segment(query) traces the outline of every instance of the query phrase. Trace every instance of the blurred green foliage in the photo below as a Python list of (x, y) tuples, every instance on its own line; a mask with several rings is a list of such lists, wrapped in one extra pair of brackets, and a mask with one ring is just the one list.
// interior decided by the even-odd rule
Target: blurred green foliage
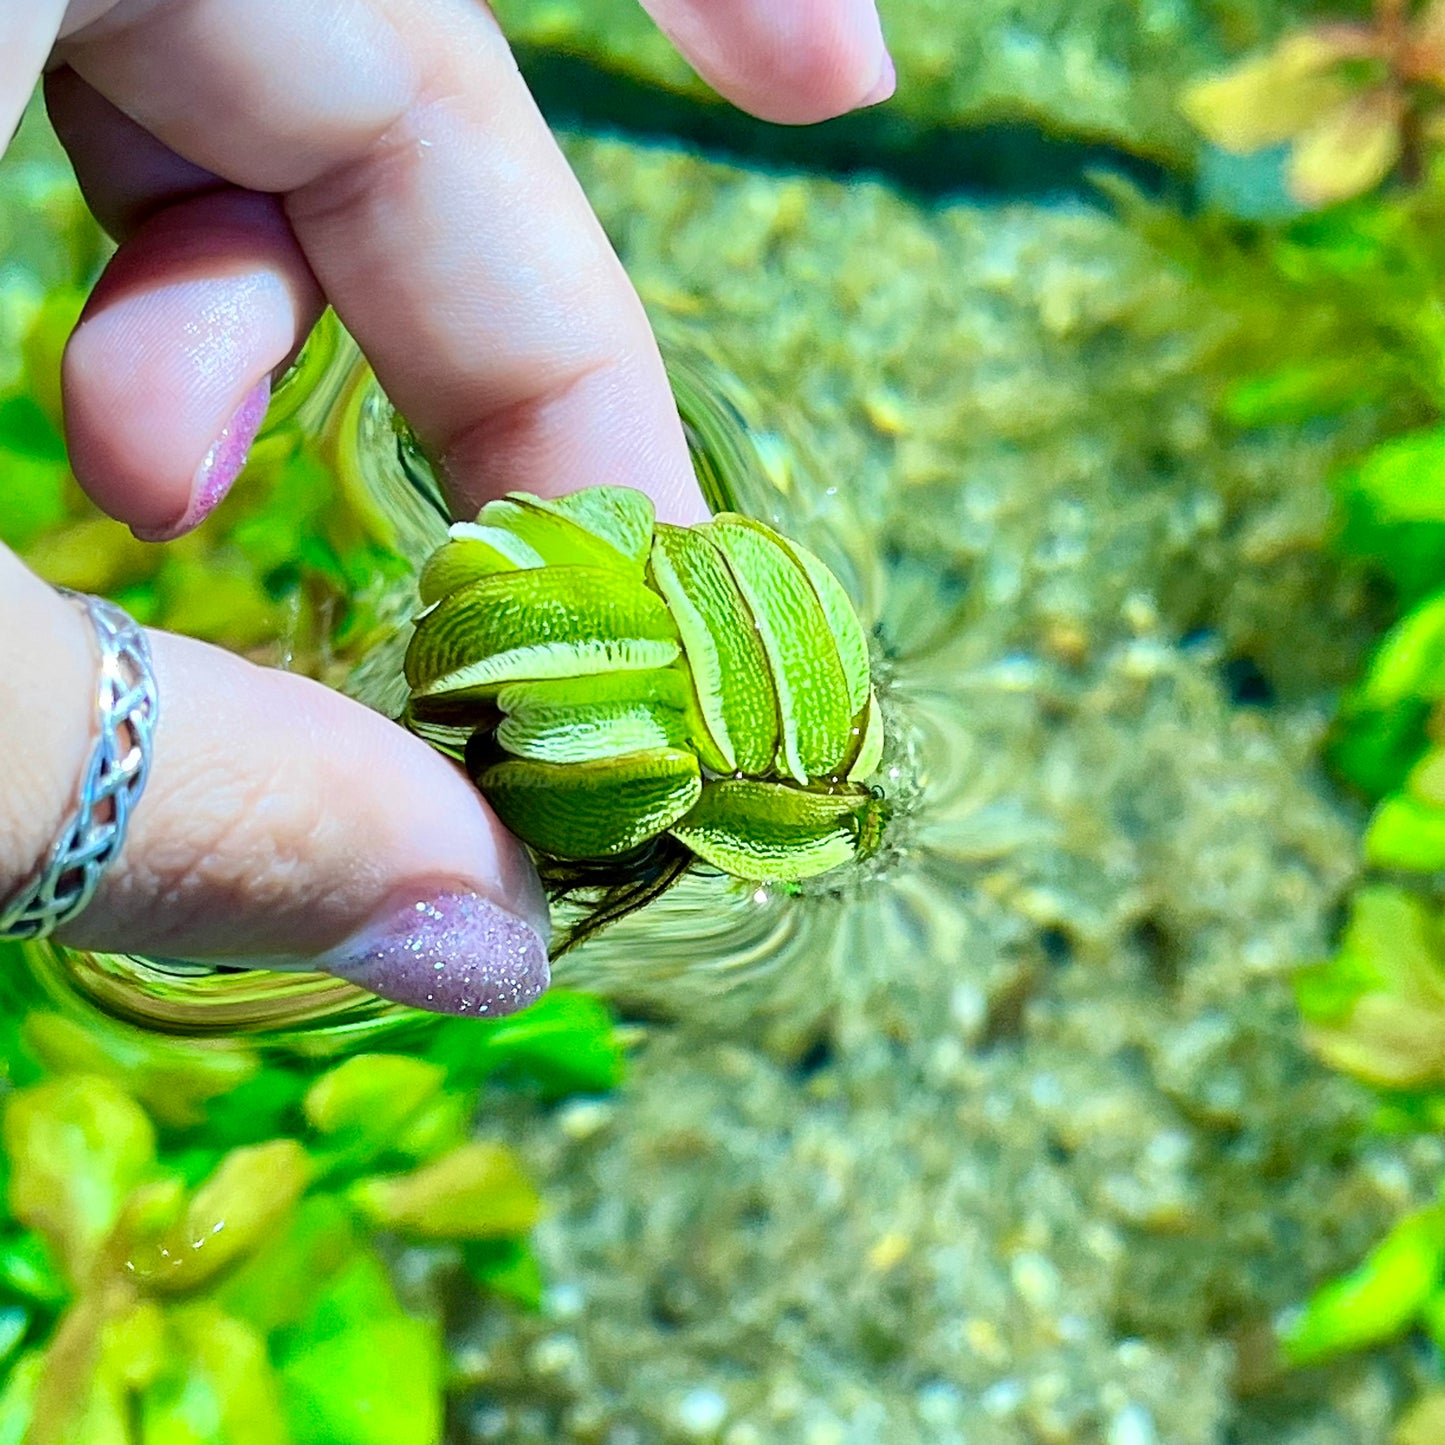
[[(1370, 577), (1392, 619), (1358, 679), (1342, 698), (1326, 752), (1334, 772), (1372, 806), (1361, 858), (1366, 877), (1353, 896), (1337, 952), (1299, 973), (1297, 993), (1310, 1045), (1325, 1061), (1380, 1090), (1379, 1129), (1435, 1132), (1445, 1125), (1445, 916), (1437, 896), (1445, 867), (1445, 163), (1433, 138), (1400, 166), (1391, 185), (1320, 210), (1258, 225), (1217, 211), (1191, 218), (1115, 189), (1140, 230), (1189, 274), (1204, 373), (1214, 378), (1218, 412), (1240, 428), (1303, 427), (1344, 440), (1349, 461), (1333, 477), (1335, 511), (1332, 544), (1341, 564)], [(1445, 1349), (1445, 1205), (1436, 1204), (1403, 1218), (1351, 1274), (1327, 1283), (1279, 1329), (1284, 1359), (1304, 1366), (1421, 1328)], [(1325, 86), (1320, 117), (1290, 111), (1290, 135), (1305, 135), (1316, 120), (1334, 127), (1327, 160), (1351, 183), (1316, 188), (1315, 201), (1364, 191), (1390, 169), (1382, 162), (1367, 179), (1355, 173), (1337, 95)], [(1444, 1389), (1420, 1400), (1399, 1426), (1399, 1445), (1439, 1440), (1445, 1409)], [(1288, 43), (1253, 71), (1235, 73), (1257, 87), (1253, 102), (1274, 122), (1288, 106), (1255, 82), (1289, 53)], [(1211, 124), (1243, 122), (1220, 109)]]
[[(9, 1085), (3, 1100), (0, 1224), (0, 1441), (47, 1445), (314, 1445), (431, 1445), (440, 1438), (447, 1374), (443, 1319), (451, 1295), (480, 1288), (523, 1309), (538, 1307), (543, 1281), (526, 1241), (542, 1205), (515, 1155), (503, 1143), (472, 1137), (479, 1088), (527, 1087), (547, 1096), (612, 1088), (621, 1073), (621, 1049), (608, 1012), (594, 999), (558, 990), (512, 1019), (437, 1021), (408, 1038), (409, 1053), (367, 1052), (328, 1065), (234, 1041), (168, 1041), (41, 1009), (15, 1015), (3, 1027)], [(427, 1252), (426, 1287), (400, 1301), (386, 1263), (401, 1246)]]

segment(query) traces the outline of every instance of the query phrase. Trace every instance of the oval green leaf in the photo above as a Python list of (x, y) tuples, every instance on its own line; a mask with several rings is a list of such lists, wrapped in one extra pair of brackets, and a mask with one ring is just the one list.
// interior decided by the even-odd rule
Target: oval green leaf
[(688, 740), (684, 716), (680, 711), (644, 701), (619, 701), (554, 707), (526, 706), (505, 716), (495, 733), (498, 743), (514, 757), (565, 764), (607, 759), (656, 749), (684, 747)]
[(851, 782), (862, 782), (876, 772), (881, 761), (884, 742), (884, 728), (881, 712), (875, 695), (870, 691), (867, 702), (867, 709), (861, 721), (855, 725), (857, 752), (848, 769), (847, 780)]
[(532, 847), (563, 859), (599, 858), (624, 853), (648, 841), (678, 821), (697, 802), (702, 786), (697, 758), (689, 750), (663, 749), (589, 763), (564, 764), (507, 759), (484, 768), (475, 781), (504, 825)]
[(677, 624), (695, 688), (697, 708), (706, 732), (696, 740), (703, 762), (715, 773), (761, 774), (772, 770), (779, 739), (778, 703), (768, 659), (752, 615), (721, 551), (700, 531), (663, 524), (656, 528), (651, 556), (652, 578), (668, 603)]
[(799, 782), (834, 776), (847, 753), (854, 711), (849, 704), (848, 686), (837, 643), (811, 581), (771, 529), (737, 514), (723, 514), (698, 528), (719, 546), (749, 607), (770, 664), (778, 700), (781, 735), (776, 765)]
[(525, 493), (513, 493), (507, 497), (487, 503), (478, 515), (478, 524), (506, 530), (536, 551), (547, 565), (604, 567), (640, 575), (640, 565), (579, 521)]
[(450, 528), (448, 540), (429, 557), (423, 568), (418, 585), (422, 604), (429, 605), (462, 586), (489, 575), (543, 566), (543, 559), (530, 545), (505, 529), (469, 523), (457, 523)]
[(644, 493), (632, 488), (609, 486), (594, 486), (551, 499), (528, 496), (522, 493), (509, 494), (516, 500), (526, 500), (541, 508), (568, 518), (611, 545), (640, 571), (647, 561), (655, 520), (655, 510), (651, 499)]
[(420, 617), (405, 659), (405, 675), (416, 700), (444, 696), (487, 699), (504, 683), (542, 679), (666, 667), (680, 654), (676, 628), (661, 597), (612, 569), (558, 566), (486, 577), (449, 594)]
[(846, 681), (851, 712), (856, 717), (868, 703), (871, 685), (869, 648), (866, 634), (848, 595), (834, 573), (813, 553), (790, 539), (781, 539), (806, 574), (813, 587), (836, 642)]
[(749, 880), (794, 882), (816, 875), (853, 860), (857, 854), (862, 815), (872, 798), (865, 793), (813, 793), (785, 784), (743, 779), (725, 779), (707, 783), (695, 808), (671, 829), (673, 835), (706, 861), (736, 877)]

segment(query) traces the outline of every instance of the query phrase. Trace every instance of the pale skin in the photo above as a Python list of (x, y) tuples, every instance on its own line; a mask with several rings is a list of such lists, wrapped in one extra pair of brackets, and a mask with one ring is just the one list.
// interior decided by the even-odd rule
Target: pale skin
[[(68, 440), (77, 477), (102, 509), (146, 535), (175, 535), (196, 524), (198, 469), (250, 392), (283, 366), (327, 301), (357, 336), (393, 399), (443, 464), (459, 514), (513, 488), (545, 495), (611, 482), (648, 491), (664, 519), (690, 523), (704, 514), (656, 346), (635, 293), (523, 84), (496, 21), (474, 0), (0, 0), (0, 138), (9, 136), (42, 70), (52, 114), (94, 212), (121, 244), (71, 341), (63, 373)], [(385, 897), (475, 892), (543, 931), (546, 908), (530, 863), (459, 771), (397, 726), (303, 679), (259, 669), (182, 637), (151, 635), (164, 709), (153, 776), (121, 861), (66, 939), (88, 946), (190, 957), (313, 957), (367, 928)], [(0, 896), (30, 875), (69, 807), (91, 728), (94, 655), (84, 619), (8, 554), (0, 554), (0, 736), (8, 765), (0, 799)], [(705, 79), (736, 104), (775, 122), (808, 123), (887, 98), (893, 76), (872, 0), (646, 0), (648, 10)]]

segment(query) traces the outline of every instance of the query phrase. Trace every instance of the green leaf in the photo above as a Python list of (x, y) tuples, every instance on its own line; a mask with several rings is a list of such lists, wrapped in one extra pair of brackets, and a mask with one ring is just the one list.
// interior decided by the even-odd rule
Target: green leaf
[(593, 762), (569, 764), (508, 760), (483, 768), (476, 778), (477, 785), (504, 825), (533, 847), (560, 858), (586, 859), (624, 854), (664, 831), (684, 815), (697, 800), (702, 786), (697, 758), (689, 750), (657, 749), (645, 753)]
[(1301, 974), (1300, 1001), (1306, 1017), (1306, 1037), (1312, 1049), (1331, 1065), (1376, 1085), (1399, 1089), (1424, 1088), (1445, 1082), (1445, 939), (1438, 916), (1426, 903), (1402, 889), (1377, 885), (1358, 889), (1340, 947), (1333, 960)]
[(881, 762), (886, 738), (884, 721), (876, 697), (870, 691), (866, 712), (861, 723), (854, 724), (857, 751), (848, 768), (847, 781), (863, 783), (877, 771)]
[(511, 493), (508, 497), (487, 503), (477, 518), (478, 524), (507, 530), (534, 549), (545, 565), (612, 568), (639, 578), (642, 572), (641, 562), (620, 550), (563, 510), (525, 493)]
[(1391, 439), (1373, 448), (1345, 479), (1345, 483), (1367, 497), (1379, 520), (1387, 522), (1445, 522), (1445, 427), (1431, 427)]
[(175, 1041), (153, 1036), (139, 1038), (95, 1019), (83, 1023), (67, 1015), (48, 1011), (29, 1012), (22, 1027), (23, 1042), (51, 1073), (99, 1073), (124, 1086), (162, 1126), (185, 1129), (204, 1120), (208, 1103), (252, 1079), (260, 1064), (254, 1050), (234, 1040)]
[(1416, 1321), (1428, 1299), (1437, 1288), (1445, 1255), (1445, 1221), (1438, 1206), (1402, 1219), (1355, 1270), (1321, 1288), (1282, 1333), (1281, 1341), (1286, 1357), (1295, 1365), (1313, 1364), (1333, 1356), (1388, 1340)]
[(279, 1139), (260, 1145), (242, 1147), (225, 1156), (215, 1171), (190, 1197), (179, 1220), (155, 1230), (135, 1229), (130, 1238), (117, 1241), (126, 1248), (126, 1274), (149, 1290), (170, 1293), (190, 1292), (207, 1285), (278, 1234), (307, 1184), (311, 1171), (306, 1151), (295, 1140)]
[(254, 1329), (208, 1302), (200, 1302), (174, 1309), (165, 1320), (165, 1367), (143, 1392), (140, 1411), (144, 1445), (291, 1445), (282, 1409), (279, 1382), (268, 1358), (265, 1341)]
[(557, 1098), (573, 1092), (603, 1092), (616, 1086), (623, 1072), (623, 1050), (611, 1012), (602, 1001), (591, 995), (554, 987), (527, 1009), (500, 1019), (448, 1021), (433, 1033), (429, 1055), (443, 1063), (456, 1078), (478, 1081), (502, 1069), (509, 1078), (519, 1078), (537, 1083), (548, 1097)]
[[(552, 499), (533, 497), (527, 499), (534, 505), (569, 518), (596, 536), (606, 541), (641, 572), (647, 559), (655, 525), (655, 510), (651, 499), (644, 493), (632, 488), (601, 485), (586, 488)], [(513, 498), (521, 499), (525, 494), (514, 493)]]
[(728, 778), (706, 783), (696, 807), (670, 831), (702, 858), (735, 877), (753, 880), (799, 881), (851, 861), (857, 855), (862, 813), (872, 799), (867, 795), (805, 792), (790, 785)]
[(70, 1297), (72, 1291), (45, 1236), (32, 1231), (16, 1235), (8, 1235), (0, 1240), (0, 1285), (21, 1296), (51, 1307), (61, 1304)]
[(323, 1135), (353, 1135), (384, 1145), (397, 1130), (440, 1091), (445, 1082), (445, 1071), (426, 1061), (402, 1055), (368, 1053), (355, 1055), (320, 1076), (305, 1094), (303, 1106), (307, 1121)]
[(775, 533), (746, 517), (725, 513), (698, 529), (719, 546), (750, 609), (769, 662), (778, 700), (781, 730), (777, 767), (801, 783), (834, 775), (848, 752), (854, 711), (849, 705), (848, 683), (837, 644), (812, 584)]
[(717, 773), (767, 773), (773, 769), (779, 737), (778, 703), (768, 659), (752, 614), (719, 548), (698, 530), (661, 524), (656, 528), (651, 555), (652, 580), (666, 599), (676, 621), (695, 690), (696, 704), (703, 726), (695, 743), (704, 763)]
[[(660, 749), (684, 747), (688, 740), (683, 712), (642, 698), (588, 703), (573, 701), (553, 705), (537, 700), (530, 690), (544, 684), (514, 684), (502, 690), (508, 701), (497, 700), (505, 715), (495, 733), (497, 743), (515, 758), (560, 764), (590, 762)], [(655, 674), (619, 674), (621, 681)]]
[(340, 1273), (349, 1267), (364, 1246), (354, 1215), (336, 1194), (319, 1194), (303, 1198), (290, 1217), (273, 1237), (261, 1243), (255, 1253), (219, 1284), (212, 1296), (221, 1307), (266, 1333), (294, 1326), (306, 1319)]
[(869, 703), (871, 692), (870, 654), (867, 637), (850, 598), (835, 575), (815, 554), (791, 539), (782, 539), (786, 549), (800, 565), (812, 584), (838, 648), (846, 682), (850, 709), (855, 719)]
[(1382, 710), (1365, 710), (1347, 702), (1342, 708), (1325, 753), (1333, 770), (1372, 801), (1403, 787), (1408, 773), (1429, 743), (1426, 727), (1431, 705), (1421, 700), (1406, 700)]
[(543, 559), (529, 544), (505, 529), (473, 523), (457, 523), (450, 528), (448, 541), (431, 554), (424, 566), (418, 583), (420, 599), (424, 605), (430, 605), (463, 586), (491, 575), (543, 566)]
[(435, 1445), (442, 1439), (443, 1353), (439, 1329), (432, 1323), (413, 1318), (401, 1311), (382, 1265), (373, 1256), (358, 1255), (313, 1302), (311, 1312), (283, 1339), (280, 1372), (286, 1415), (294, 1445)]
[(1290, 140), (1351, 96), (1349, 82), (1341, 73), (1339, 47), (1312, 30), (1290, 33), (1270, 51), (1248, 58), (1224, 73), (1193, 84), (1185, 91), (1180, 104), (1189, 120), (1214, 143), (1231, 152), (1244, 153)]
[(72, 1282), (86, 1278), (92, 1257), (118, 1216), (127, 1194), (155, 1168), (155, 1134), (149, 1119), (132, 1098), (104, 1077), (77, 1074), (42, 1083), (12, 1095), (4, 1114), (4, 1142), (11, 1163), (10, 1204), (17, 1219), (43, 1232), (55, 1248)]
[(1428, 872), (1445, 869), (1445, 811), (1410, 795), (1391, 795), (1380, 803), (1371, 819), (1365, 835), (1364, 848), (1367, 861), (1376, 867)]
[(0, 1371), (7, 1366), (23, 1342), (30, 1328), (33, 1318), (32, 1311), (17, 1305), (0, 1306)]
[(66, 463), (65, 441), (34, 399), (27, 394), (6, 396), (0, 403), (0, 449), (49, 463)]
[(44, 1368), (44, 1356), (41, 1350), (32, 1350), (24, 1355), (9, 1371), (0, 1394), (0, 1445), (27, 1445), (33, 1413), (34, 1401)]
[(536, 1222), (541, 1202), (513, 1153), (499, 1144), (473, 1140), (408, 1174), (359, 1181), (350, 1191), (351, 1202), (374, 1224), (424, 1239), (487, 1239), (525, 1234)]
[(617, 571), (583, 567), (555, 567), (486, 577), (449, 594), (419, 618), (404, 667), (416, 708), (424, 699), (457, 695), (489, 700), (504, 683), (666, 666), (679, 655), (676, 628), (661, 598)]
[(1391, 628), (1374, 653), (1365, 677), (1354, 696), (1358, 706), (1383, 709), (1409, 699), (1433, 700), (1445, 695), (1445, 592), (1440, 592), (1423, 602)]
[(1361, 394), (1360, 368), (1354, 358), (1323, 357), (1284, 366), (1267, 373), (1234, 381), (1226, 388), (1222, 400), (1223, 415), (1236, 426), (1296, 425), (1321, 417), (1333, 416), (1359, 408), (1370, 399)]
[(463, 1246), (462, 1257), (468, 1275), (483, 1288), (528, 1310), (534, 1311), (540, 1308), (543, 1290), (543, 1278), (536, 1256), (526, 1241), (518, 1239), (469, 1241)]

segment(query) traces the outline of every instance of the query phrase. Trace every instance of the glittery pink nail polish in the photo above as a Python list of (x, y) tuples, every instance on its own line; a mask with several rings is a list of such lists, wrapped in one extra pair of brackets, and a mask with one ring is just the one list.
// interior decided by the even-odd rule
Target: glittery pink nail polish
[(251, 446), (264, 419), (270, 398), (270, 379), (266, 376), (252, 388), (205, 455), (193, 478), (190, 502), (183, 516), (170, 526), (152, 529), (133, 527), (132, 531), (141, 540), (159, 542), (172, 540), (197, 527), (225, 496), (244, 466)]
[(549, 985), (550, 971), (545, 942), (532, 926), (479, 894), (448, 892), (402, 903), (351, 940), (310, 963), (310, 967), (341, 977), (388, 999), (433, 1012), (492, 1018), (515, 1012), (534, 1002)]

